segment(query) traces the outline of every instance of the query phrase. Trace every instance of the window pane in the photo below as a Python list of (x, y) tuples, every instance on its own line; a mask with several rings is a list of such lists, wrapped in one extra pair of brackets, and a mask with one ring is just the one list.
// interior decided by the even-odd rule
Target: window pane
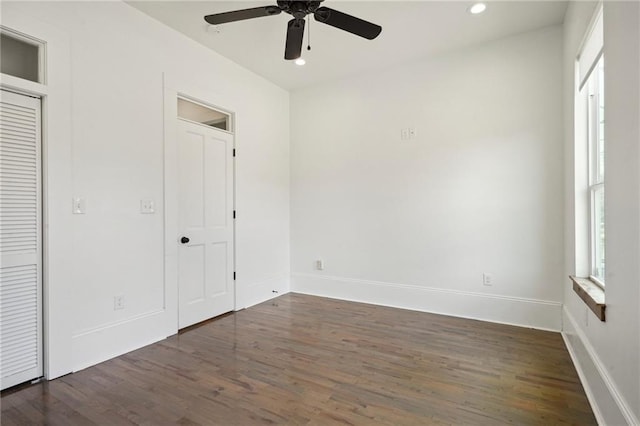
[(604, 89), (604, 67), (603, 58), (601, 58), (597, 66), (597, 70), (598, 82), (597, 86), (598, 112), (598, 126), (597, 130), (596, 151), (597, 160), (596, 183), (604, 182), (604, 147), (605, 143), (604, 136)]
[(180, 98), (178, 98), (178, 117), (186, 119), (209, 126), (228, 131), (230, 130), (230, 115), (226, 113)]
[(4, 33), (0, 33), (0, 72), (13, 76), (36, 82), (40, 82), (39, 69), (39, 46), (27, 42), (10, 36)]
[(605, 224), (604, 220), (605, 216), (604, 207), (604, 187), (600, 186), (592, 191), (593, 198), (592, 231), (592, 244), (593, 256), (592, 275), (600, 281), (604, 283), (605, 273)]

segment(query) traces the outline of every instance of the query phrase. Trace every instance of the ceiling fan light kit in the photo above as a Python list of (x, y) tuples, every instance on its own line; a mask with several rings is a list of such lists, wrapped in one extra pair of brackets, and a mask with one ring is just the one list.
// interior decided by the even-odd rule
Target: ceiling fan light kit
[(305, 25), (305, 17), (312, 13), (316, 21), (373, 41), (382, 31), (381, 26), (369, 22), (333, 9), (319, 6), (323, 0), (316, 1), (278, 0), (276, 6), (266, 6), (207, 15), (203, 18), (210, 24), (215, 25), (262, 17), (277, 15), (284, 11), (294, 17), (287, 23), (287, 34), (285, 46), (285, 60), (295, 60), (301, 57)]
[(474, 4), (468, 9), (469, 13), (476, 15), (477, 15), (484, 12), (485, 11), (487, 7), (485, 3), (479, 2)]

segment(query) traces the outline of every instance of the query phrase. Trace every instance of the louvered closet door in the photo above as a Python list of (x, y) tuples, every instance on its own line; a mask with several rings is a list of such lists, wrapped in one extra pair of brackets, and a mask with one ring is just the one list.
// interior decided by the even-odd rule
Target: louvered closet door
[(0, 384), (2, 389), (42, 376), (42, 372), (41, 245), (41, 156), (40, 152), (41, 126), (40, 100), (2, 90), (0, 94), (0, 335)]

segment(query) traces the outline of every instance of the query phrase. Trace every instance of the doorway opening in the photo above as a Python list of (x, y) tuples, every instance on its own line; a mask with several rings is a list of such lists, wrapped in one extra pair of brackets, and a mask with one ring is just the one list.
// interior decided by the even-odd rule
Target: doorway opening
[(177, 145), (177, 235), (174, 243), (177, 247), (178, 311), (178, 330), (235, 310), (235, 269), (234, 156), (234, 138), (232, 132), (232, 115), (181, 95), (177, 99), (176, 141)]

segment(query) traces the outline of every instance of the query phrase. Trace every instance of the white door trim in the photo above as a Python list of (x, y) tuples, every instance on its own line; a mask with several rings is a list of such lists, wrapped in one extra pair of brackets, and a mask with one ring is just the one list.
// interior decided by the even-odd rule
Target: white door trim
[[(13, 312), (3, 323), (2, 337), (13, 352), (8, 361), (13, 373), (3, 371), (0, 380), (0, 389), (4, 390), (12, 386), (43, 376), (43, 339), (42, 232), (42, 110), (40, 97), (22, 94), (2, 89), (0, 93), (3, 113), (3, 126), (7, 126), (3, 139), (3, 145), (7, 150), (8, 162), (6, 167), (7, 178), (3, 180), (11, 192), (2, 197), (10, 211), (21, 215), (15, 219), (21, 221), (7, 224), (7, 241), (9, 249), (0, 254), (0, 266), (4, 279), (2, 289), (7, 298), (2, 301), (3, 308)], [(22, 317), (30, 312), (35, 313), (35, 324), (31, 325), (32, 316)], [(33, 189), (35, 202), (33, 208), (29, 194)], [(29, 181), (29, 172), (33, 172), (34, 182)], [(34, 224), (29, 218), (35, 210)], [(35, 242), (31, 238), (31, 232), (35, 232)], [(28, 152), (33, 142), (34, 152)], [(14, 191), (19, 192), (19, 199), (16, 195)], [(32, 295), (35, 289), (35, 301)], [(3, 366), (7, 366), (4, 359)]]
[(73, 371), (72, 360), (73, 302), (69, 296), (74, 291), (68, 260), (73, 252), (68, 234), (72, 225), (69, 213), (69, 201), (72, 197), (72, 182), (71, 175), (72, 163), (70, 38), (68, 33), (35, 18), (3, 9), (2, 27), (45, 43), (43, 67), (45, 85), (0, 73), (0, 88), (41, 98), (42, 214), (43, 229), (42, 234), (43, 332), (44, 341), (43, 354), (44, 378), (53, 379)]
[[(181, 79), (165, 74), (163, 75), (164, 151), (164, 282), (164, 307), (166, 314), (166, 329), (168, 335), (177, 333), (178, 329), (178, 240), (180, 236), (179, 221), (178, 180), (178, 124), (177, 101), (178, 97), (193, 100), (212, 108), (226, 112), (231, 115), (233, 133), (233, 148), (236, 144), (238, 119), (232, 104), (227, 102), (227, 98), (203, 84), (194, 83), (186, 76)], [(236, 170), (234, 158), (233, 171), (233, 199), (234, 211), (236, 207)], [(234, 310), (237, 309), (237, 287), (234, 280)], [(235, 220), (234, 223), (234, 271), (235, 269), (235, 259), (237, 250), (235, 242)]]

